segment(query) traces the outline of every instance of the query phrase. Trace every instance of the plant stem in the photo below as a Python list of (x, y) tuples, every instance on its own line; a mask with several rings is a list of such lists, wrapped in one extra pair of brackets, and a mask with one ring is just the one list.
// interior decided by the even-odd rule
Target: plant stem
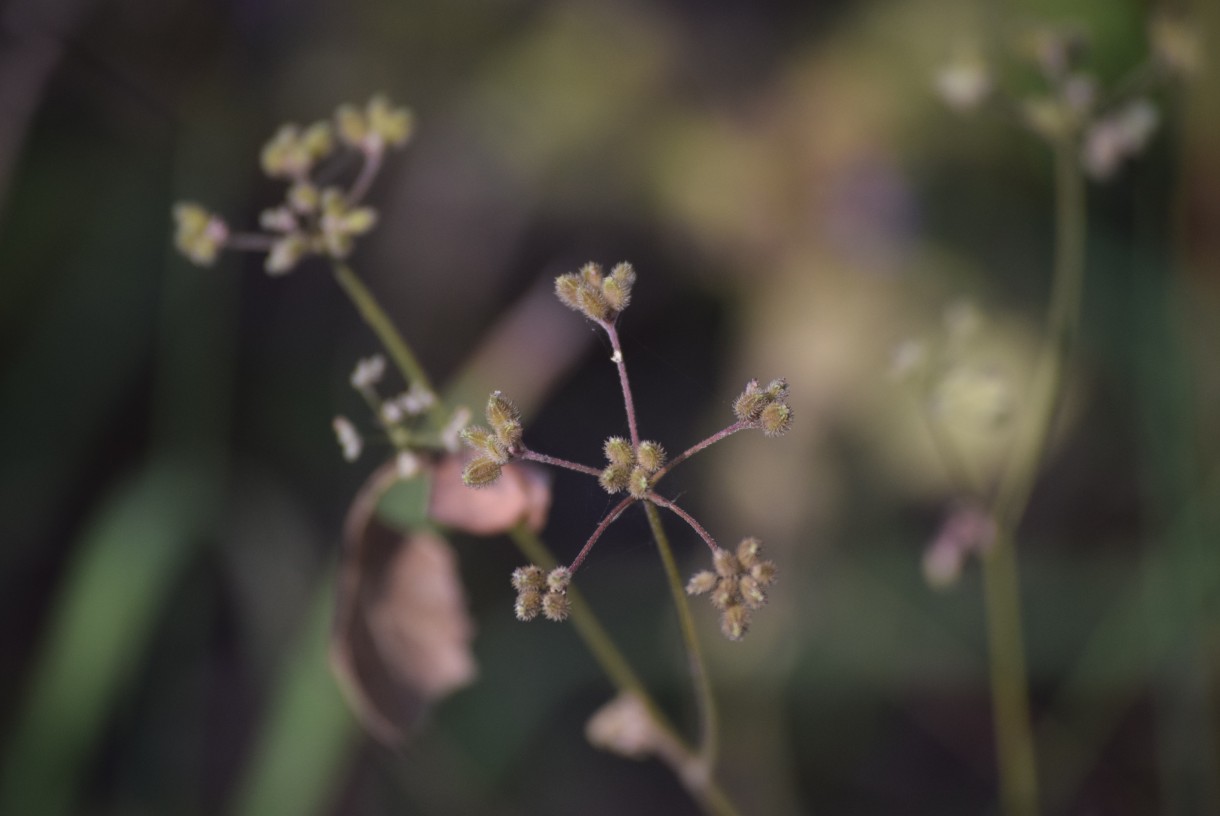
[(523, 447), (517, 455), (519, 458), (570, 470), (598, 478), (602, 475), (602, 471), (596, 468), (549, 455), (539, 453)]
[(579, 568), (595, 544), (614, 521), (622, 514), (624, 510), (638, 500), (631, 496), (627, 496), (621, 501), (601, 520), (596, 528), (569, 567), (570, 573), (575, 573)]
[(618, 370), (632, 444), (634, 449), (638, 450), (640, 442), (635, 409), (620, 341), (614, 323), (598, 321), (607, 335), (614, 351), (612, 359)]
[(692, 613), (688, 604), (684, 587), (674, 556), (655, 505), (645, 500), (644, 506), (666, 573), (678, 616), (680, 628), (687, 654), (700, 722), (700, 741), (699, 756), (704, 768), (704, 773), (709, 779), (713, 777), (717, 750), (717, 714), (709, 678), (704, 663)]
[(407, 382), (435, 393), (427, 374), (410, 348), (401, 336), (386, 313), (382, 310), (375, 297), (350, 267), (342, 263), (334, 263), (333, 270), (337, 281), (359, 312), (363, 320), (376, 335), (391, 357)]
[(1061, 396), (1067, 359), (1079, 320), (1085, 267), (1085, 189), (1077, 158), (1078, 141), (1074, 133), (1061, 138), (1055, 146), (1056, 238), (1054, 273), (1045, 337), (1030, 390), (1032, 396), (1028, 422), (1018, 429), (1010, 459), (997, 486), (992, 511), (998, 528), (994, 546), (982, 558), (996, 743), (1004, 810), (1011, 816), (1031, 816), (1038, 812), (1038, 783), (1029, 705), (1029, 692), (1022, 634), (1019, 584), (1015, 548), (1016, 528), (1025, 510), (1044, 454)]
[(719, 550), (718, 546), (715, 541), (702, 525), (688, 513), (674, 503), (651, 491), (644, 497), (653, 504), (668, 509), (687, 523), (705, 542), (714, 554)]
[[(693, 751), (664, 714), (576, 587), (569, 587), (570, 619), (578, 634), (612, 683), (621, 692), (635, 695), (643, 704), (654, 724), (676, 748), (675, 756), (661, 756), (705, 812), (717, 816), (737, 816), (738, 810), (719, 786), (702, 756), (696, 757)], [(526, 560), (548, 571), (557, 565), (557, 561), (543, 542), (524, 525), (518, 525), (509, 533)]]
[(672, 459), (653, 476), (652, 481), (655, 484), (666, 474), (675, 467), (695, 454), (739, 431), (753, 426), (743, 421), (738, 421), (703, 440)]

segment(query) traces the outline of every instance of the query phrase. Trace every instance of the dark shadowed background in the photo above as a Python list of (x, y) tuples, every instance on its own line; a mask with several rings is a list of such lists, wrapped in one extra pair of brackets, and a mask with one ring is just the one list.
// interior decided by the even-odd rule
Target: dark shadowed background
[[(696, 605), (724, 718), (723, 783), (749, 814), (994, 813), (996, 790), (980, 587), (975, 564), (948, 590), (928, 588), (920, 561), (955, 497), (907, 394), (887, 376), (891, 350), (903, 339), (936, 334), (944, 307), (966, 298), (984, 314), (976, 355), (1006, 378), (1017, 405), (1046, 302), (1052, 241), (1050, 153), (1009, 121), (951, 113), (933, 95), (932, 74), (960, 43), (1038, 20), (1079, 22), (1092, 36), (1091, 65), (1109, 79), (1144, 57), (1150, 3), (1130, 0), (836, 0), (832, 2), (392, 0), (11, 0), (0, 22), (0, 811), (16, 814), (684, 814), (696, 809), (665, 768), (600, 753), (583, 740), (584, 721), (613, 691), (568, 627), (514, 621), (508, 575), (521, 558), (505, 539), (454, 539), (477, 628), (478, 682), (439, 704), (401, 755), (362, 736), (326, 670), (326, 637), (343, 514), (385, 448), (345, 464), (329, 427), (334, 414), (361, 414), (347, 374), (376, 344), (320, 263), (269, 279), (256, 256), (226, 255), (211, 269), (193, 267), (172, 250), (171, 204), (194, 199), (244, 225), (282, 193), (258, 171), (258, 149), (282, 122), (311, 122), (380, 90), (416, 112), (416, 137), (390, 160), (370, 197), (382, 222), (351, 259), (437, 379), (477, 409), (487, 390), (520, 385), (531, 447), (597, 465), (603, 437), (626, 430), (606, 342), (557, 303), (535, 330), (573, 354), (541, 379), (511, 346), (470, 374), (488, 331), (518, 303), (588, 260), (636, 265), (636, 299), (620, 323), (644, 435), (679, 451), (731, 421), (731, 402), (748, 378), (788, 377), (797, 426), (783, 439), (741, 434), (680, 469), (665, 485), (724, 542), (757, 534), (780, 565), (780, 581), (744, 643), (725, 642), (706, 603)], [(1192, 83), (1159, 97), (1164, 125), (1146, 154), (1091, 190), (1084, 330), (1073, 360), (1067, 408), (1019, 536), (1025, 623), (1045, 803), (1050, 814), (1220, 813), (1219, 678), (1220, 326), (1220, 6), (1193, 3), (1207, 65)], [(630, 514), (598, 546), (577, 579), (630, 657), (680, 723), (692, 715), (677, 626), (643, 514)], [(570, 559), (609, 504), (592, 480), (559, 473), (546, 540)], [(685, 572), (703, 568), (707, 553), (687, 528), (670, 528)]]

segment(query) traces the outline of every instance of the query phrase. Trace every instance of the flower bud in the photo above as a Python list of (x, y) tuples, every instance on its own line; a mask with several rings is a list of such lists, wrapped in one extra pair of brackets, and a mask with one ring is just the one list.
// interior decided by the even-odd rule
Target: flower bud
[(627, 488), (633, 469), (628, 465), (618, 465), (612, 464), (603, 470), (599, 478), (599, 483), (607, 492), (612, 494), (620, 492)]
[(792, 420), (792, 411), (786, 403), (774, 402), (764, 408), (759, 418), (760, 424), (766, 436), (771, 437), (783, 435), (791, 428)]
[(462, 480), (468, 487), (484, 487), (492, 484), (501, 476), (502, 465), (485, 456), (477, 456), (469, 461), (464, 468), (462, 474)]
[(606, 458), (612, 465), (625, 466), (632, 466), (635, 462), (635, 453), (629, 441), (621, 437), (611, 436), (605, 442), (603, 448)]
[(662, 467), (667, 457), (665, 450), (659, 443), (652, 441), (644, 441), (640, 445), (636, 458), (640, 467), (649, 474), (653, 474)]
[(512, 575), (512, 585), (519, 593), (529, 591), (540, 591), (545, 585), (544, 573), (540, 567), (532, 564), (515, 569)]
[(535, 618), (543, 609), (543, 597), (541, 593), (535, 590), (527, 590), (518, 595), (515, 604), (515, 613), (517, 618), (522, 621), (529, 621)]
[(550, 591), (545, 594), (542, 599), (542, 610), (545, 617), (551, 621), (560, 622), (566, 620), (570, 612), (570, 601), (566, 595), (558, 592)]
[(695, 574), (690, 580), (685, 588), (688, 595), (699, 595), (704, 594), (712, 590), (716, 585), (719, 579), (715, 573), (706, 570)]
[(741, 640), (748, 629), (750, 618), (749, 610), (745, 606), (735, 605), (725, 609), (722, 615), (721, 628), (725, 636), (731, 640), (736, 641)]

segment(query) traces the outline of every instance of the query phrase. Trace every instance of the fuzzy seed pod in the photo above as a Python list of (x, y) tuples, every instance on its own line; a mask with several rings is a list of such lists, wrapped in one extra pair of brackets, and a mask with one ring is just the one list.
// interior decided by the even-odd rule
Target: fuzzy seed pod
[(602, 282), (601, 288), (604, 299), (614, 312), (621, 313), (630, 303), (632, 288), (635, 281), (635, 273), (630, 264), (624, 262), (615, 266), (610, 276)]
[(535, 590), (529, 590), (519, 594), (516, 600), (514, 609), (517, 618), (522, 621), (528, 621), (534, 619), (543, 609), (543, 597), (541, 593)]
[(519, 593), (532, 590), (537, 591), (541, 590), (545, 584), (544, 574), (541, 568), (535, 565), (529, 565), (515, 569), (512, 575), (512, 585)]
[(718, 576), (729, 578), (734, 577), (741, 572), (741, 567), (735, 555), (727, 550), (717, 549), (713, 556), (713, 563)]
[(777, 568), (774, 562), (770, 561), (761, 561), (751, 567), (750, 574), (761, 586), (768, 586), (775, 582), (777, 572)]
[(623, 466), (631, 466), (635, 464), (635, 454), (629, 441), (621, 437), (611, 436), (605, 442), (603, 448), (606, 458), (612, 465)]
[(710, 600), (713, 606), (718, 609), (724, 610), (737, 603), (738, 597), (737, 587), (733, 579), (729, 578), (719, 578), (710, 596)]
[(759, 584), (753, 577), (747, 575), (742, 577), (738, 581), (738, 591), (746, 605), (752, 609), (757, 609), (763, 606), (767, 600), (765, 592)]
[(521, 443), (523, 435), (523, 426), (519, 421), (509, 420), (498, 425), (496, 428), (497, 439), (504, 449), (506, 454)]
[(599, 288), (583, 287), (579, 290), (576, 298), (579, 310), (589, 318), (599, 322), (604, 322), (610, 317), (611, 311), (609, 306)]
[(686, 587), (687, 594), (692, 595), (699, 595), (704, 594), (710, 591), (716, 586), (718, 579), (717, 575), (710, 571), (702, 571), (693, 575)]
[(579, 276), (574, 274), (565, 274), (556, 278), (555, 285), (555, 293), (560, 301), (571, 309), (579, 311), (578, 295), (582, 287), (582, 282)]
[(653, 474), (662, 467), (667, 457), (666, 451), (659, 443), (652, 441), (644, 441), (640, 445), (636, 458), (640, 467), (649, 474)]
[(520, 424), (521, 417), (520, 412), (513, 402), (497, 389), (490, 396), (485, 411), (486, 418), (490, 426), (498, 431), (500, 426), (510, 422)]
[(786, 403), (774, 402), (764, 408), (759, 418), (760, 424), (766, 436), (771, 437), (783, 435), (791, 428), (792, 420), (792, 411)]
[(462, 472), (462, 480), (468, 487), (484, 487), (492, 484), (501, 476), (502, 464), (484, 456), (477, 456), (468, 462)]
[(559, 622), (567, 619), (570, 611), (570, 603), (566, 595), (558, 592), (551, 591), (546, 593), (542, 599), (542, 610), (545, 617), (552, 621)]
[(631, 470), (628, 478), (627, 489), (630, 494), (636, 498), (642, 498), (647, 494), (651, 487), (651, 481), (649, 472), (639, 465)]
[(571, 578), (571, 571), (566, 567), (561, 566), (552, 569), (546, 578), (546, 584), (549, 590), (553, 592), (565, 592), (570, 584)]
[(758, 538), (751, 537), (747, 537), (740, 542), (737, 548), (736, 554), (743, 568), (748, 569), (752, 568), (759, 560), (761, 553), (762, 545)]
[(725, 609), (722, 616), (721, 626), (723, 634), (732, 641), (740, 641), (748, 629), (750, 618), (749, 610), (745, 607), (740, 605), (734, 605)]
[(756, 422), (764, 409), (772, 401), (759, 389), (757, 380), (750, 380), (745, 388), (735, 401), (733, 407), (734, 413), (741, 422)]
[(599, 483), (607, 492), (612, 494), (620, 492), (626, 489), (633, 470), (627, 465), (611, 465), (603, 470), (599, 478)]
[(603, 282), (603, 275), (600, 265), (594, 262), (589, 262), (582, 266), (579, 272), (579, 276), (582, 282), (588, 286), (593, 288), (600, 289)]
[(787, 380), (782, 378), (778, 378), (771, 381), (767, 386), (764, 392), (771, 402), (786, 400), (789, 395), (789, 388)]
[(502, 443), (492, 431), (482, 426), (472, 425), (463, 429), (460, 434), (461, 439), (474, 449), (480, 452), (483, 457), (501, 465), (507, 463), (511, 457), (506, 446)]

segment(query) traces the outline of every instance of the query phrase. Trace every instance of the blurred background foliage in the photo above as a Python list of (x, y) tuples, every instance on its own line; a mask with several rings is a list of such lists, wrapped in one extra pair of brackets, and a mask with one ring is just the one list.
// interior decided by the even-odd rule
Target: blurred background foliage
[[(782, 440), (734, 438), (671, 478), (686, 504), (724, 541), (759, 534), (783, 569), (771, 603), (743, 644), (718, 640), (711, 610), (700, 608), (724, 716), (724, 783), (749, 813), (985, 813), (996, 805), (980, 587), (973, 568), (945, 592), (924, 584), (920, 557), (955, 497), (909, 398), (885, 375), (891, 349), (904, 338), (935, 334), (945, 305), (968, 298), (986, 315), (975, 356), (1019, 388), (1039, 331), (1051, 266), (1051, 183), (1048, 151), (1007, 122), (948, 113), (931, 92), (932, 72), (963, 41), (1007, 37), (1027, 22), (1078, 22), (1093, 36), (1092, 65), (1110, 79), (1143, 57), (1151, 3), (1134, 0), (828, 0), (824, 2), (388, 0), (11, 0), (0, 13), (0, 580), (0, 811), (6, 814), (341, 814), (690, 813), (695, 808), (663, 767), (600, 754), (583, 741), (583, 722), (612, 691), (568, 628), (513, 621), (508, 573), (520, 558), (505, 540), (456, 541), (478, 629), (479, 682), (438, 706), (405, 752), (393, 755), (359, 734), (326, 669), (325, 642), (341, 518), (376, 457), (343, 464), (328, 425), (334, 413), (360, 411), (346, 375), (375, 343), (320, 265), (270, 280), (252, 255), (197, 270), (171, 252), (170, 203), (193, 198), (246, 224), (277, 194), (256, 167), (259, 147), (283, 121), (311, 121), (380, 90), (417, 111), (419, 132), (372, 192), (383, 222), (353, 260), (433, 373), (477, 407), (488, 388), (520, 385), (532, 448), (597, 463), (602, 437), (623, 430), (615, 379), (599, 339), (555, 307), (521, 343), (564, 348), (561, 374), (531, 379), (535, 351), (481, 347), (486, 332), (516, 303), (587, 260), (634, 262), (641, 279), (622, 328), (644, 432), (678, 451), (728, 422), (731, 402), (749, 376), (791, 380), (797, 428)], [(1026, 626), (1045, 802), (1049, 813), (1220, 813), (1217, 590), (1220, 586), (1220, 372), (1213, 355), (1220, 339), (1220, 5), (1198, 1), (1192, 11), (1208, 64), (1192, 84), (1162, 98), (1165, 126), (1150, 151), (1105, 185), (1092, 185), (1084, 335), (1073, 360), (1069, 406), (1019, 536)], [(579, 579), (625, 649), (679, 720), (691, 715), (676, 625), (642, 514), (615, 526)], [(546, 538), (562, 559), (575, 553), (608, 501), (591, 481), (560, 475)], [(702, 566), (701, 544), (673, 529), (686, 568)]]

